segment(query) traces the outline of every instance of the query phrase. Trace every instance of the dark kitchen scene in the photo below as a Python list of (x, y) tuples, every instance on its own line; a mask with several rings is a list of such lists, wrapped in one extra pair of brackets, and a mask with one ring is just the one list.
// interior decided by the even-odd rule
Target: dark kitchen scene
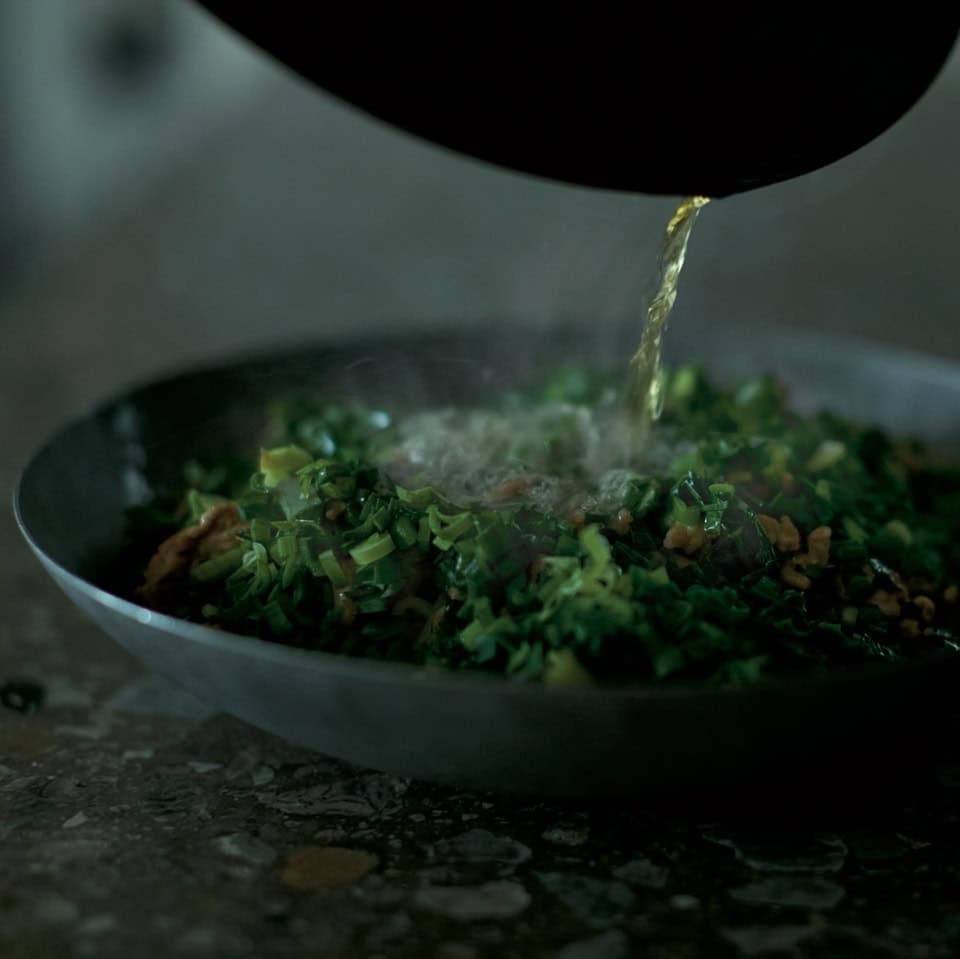
[(390, 9), (322, 16), (315, 4), (171, 0), (0, 0), (0, 663), (0, 955), (5, 959), (292, 959), (738, 959), (742, 957), (949, 959), (960, 951), (960, 220), (960, 14), (955, 7), (875, 10), (836, 23), (780, 8), (690, 16), (665, 8), (622, 23), (596, 9), (550, 21)]

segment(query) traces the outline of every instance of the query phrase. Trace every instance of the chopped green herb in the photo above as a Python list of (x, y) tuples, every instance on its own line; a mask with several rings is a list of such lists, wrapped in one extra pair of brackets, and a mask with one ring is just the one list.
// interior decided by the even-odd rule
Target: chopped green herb
[(230, 488), (236, 465), (185, 464), (178, 505), (158, 502), (131, 512), (131, 527), (160, 546), (137, 596), (158, 609), (221, 628), (314, 649), (502, 674), (514, 680), (573, 686), (600, 682), (697, 680), (735, 686), (791, 670), (960, 650), (960, 469), (928, 463), (925, 449), (827, 413), (801, 417), (790, 410), (783, 385), (767, 376), (717, 390), (694, 365), (666, 373), (664, 414), (642, 461), (627, 464), (617, 430), (620, 402), (603, 375), (575, 368), (560, 370), (536, 396), (509, 396), (498, 409), (412, 413), (339, 405), (304, 396), (277, 404), (271, 441), (245, 466), (248, 484)]

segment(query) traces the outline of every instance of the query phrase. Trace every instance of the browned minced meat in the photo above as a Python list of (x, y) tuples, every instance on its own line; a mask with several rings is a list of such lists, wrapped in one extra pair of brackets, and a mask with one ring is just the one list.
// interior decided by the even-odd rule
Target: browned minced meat
[(340, 620), (343, 624), (348, 625), (353, 624), (356, 618), (358, 610), (357, 605), (351, 597), (348, 589), (334, 590), (334, 608), (338, 611)]
[(634, 518), (628, 510), (622, 509), (609, 521), (608, 526), (612, 531), (621, 536), (625, 535), (629, 530)]
[(487, 500), (492, 503), (500, 503), (515, 499), (524, 495), (531, 489), (531, 481), (524, 477), (513, 477), (502, 482), (488, 492)]
[(215, 505), (203, 513), (198, 524), (179, 531), (161, 543), (148, 563), (144, 575), (144, 582), (136, 591), (137, 596), (149, 605), (156, 603), (173, 583), (185, 576), (194, 565), (236, 547), (239, 543), (236, 533), (248, 525), (242, 520), (236, 503), (228, 502)]
[(662, 542), (664, 548), (672, 550), (681, 550), (690, 557), (708, 543), (702, 522), (691, 526), (680, 524), (675, 524), (669, 528)]

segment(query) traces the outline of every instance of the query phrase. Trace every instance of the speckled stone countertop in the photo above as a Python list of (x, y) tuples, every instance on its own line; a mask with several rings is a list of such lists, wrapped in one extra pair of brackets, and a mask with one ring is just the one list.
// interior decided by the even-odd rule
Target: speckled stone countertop
[(5, 571), (3, 582), (18, 611), (0, 646), (0, 670), (42, 683), (46, 700), (38, 707), (28, 686), (6, 689), (0, 723), (0, 951), (4, 959), (87, 956), (366, 957), (620, 959), (630, 956), (952, 956), (960, 945), (955, 771), (941, 771), (941, 787), (911, 808), (809, 823), (775, 811), (760, 822), (671, 815), (636, 803), (559, 803), (462, 792), (361, 770), (297, 748), (208, 709), (140, 668), (76, 614), (33, 567)]

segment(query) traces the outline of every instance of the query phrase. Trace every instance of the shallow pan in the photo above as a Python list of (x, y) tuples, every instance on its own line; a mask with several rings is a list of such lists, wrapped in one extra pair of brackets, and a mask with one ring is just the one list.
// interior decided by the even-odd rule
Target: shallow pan
[[(467, 333), (333, 347), (312, 346), (175, 375), (116, 398), (58, 432), (30, 461), (18, 485), (14, 503), (21, 530), (44, 567), (68, 596), (122, 646), (202, 699), (265, 730), (336, 757), (397, 774), (474, 787), (547, 794), (645, 795), (777, 783), (789, 790), (844, 773), (858, 778), (897, 769), (918, 756), (949, 710), (960, 664), (951, 659), (849, 668), (830, 673), (800, 675), (737, 691), (686, 685), (558, 689), (299, 650), (218, 631), (151, 612), (112, 593), (105, 569), (116, 562), (125, 508), (177, 479), (184, 460), (255, 452), (266, 402), (289, 388), (315, 387), (331, 398), (357, 397), (374, 404), (469, 403), (535, 378), (538, 367), (577, 354), (576, 331), (543, 335), (490, 328), (481, 335)], [(695, 348), (713, 374), (722, 379), (767, 370), (784, 377), (800, 410), (822, 407), (960, 448), (960, 367), (847, 342), (782, 336), (736, 340), (699, 337)]]

